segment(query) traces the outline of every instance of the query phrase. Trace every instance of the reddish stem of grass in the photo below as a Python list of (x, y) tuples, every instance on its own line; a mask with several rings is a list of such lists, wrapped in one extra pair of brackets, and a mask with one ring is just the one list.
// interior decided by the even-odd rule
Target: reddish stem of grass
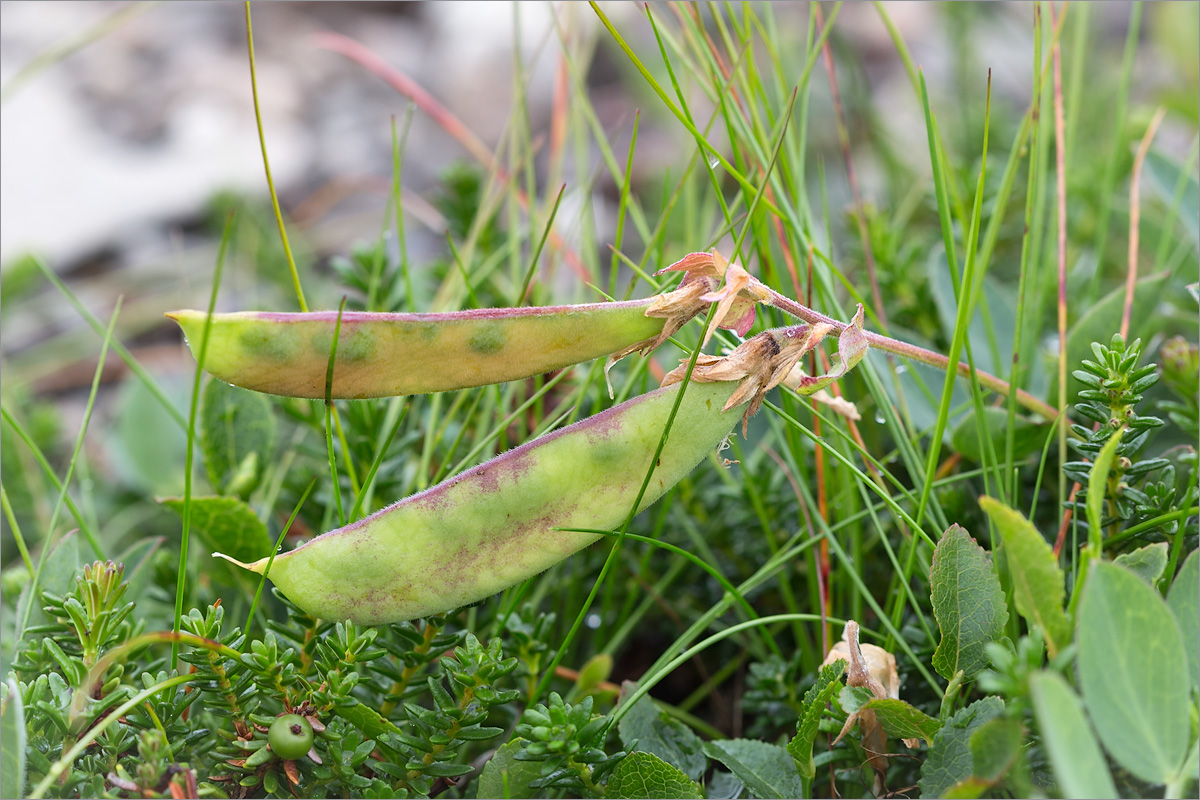
[[(1057, 274), (1058, 280), (1057, 319), (1059, 342), (1058, 365), (1058, 392), (1060, 411), (1065, 410), (1067, 381), (1067, 297), (1066, 258), (1067, 234), (1065, 156), (1065, 141), (1060, 47), (1057, 38), (1052, 44), (1056, 174), (1056, 191), (1058, 222), (1057, 237)], [(1055, 6), (1050, 3), (1051, 26), (1055, 25)], [(1065, 444), (1065, 435), (1061, 439)], [(1062, 456), (1065, 462), (1065, 452)]]
[[(1150, 145), (1165, 114), (1165, 109), (1160, 107), (1151, 121), (1136, 153), (1131, 175), (1130, 196), (1130, 221), (1129, 250), (1124, 302), (1120, 333), (1123, 338), (1128, 337), (1131, 318), (1131, 313), (1138, 271), (1139, 228), (1140, 216), (1140, 172)], [(1056, 559), (1061, 552), (1073, 513), (1069, 507), (1062, 519), (1054, 547), (1054, 554)], [(1068, 504), (1073, 504), (1075, 496), (1081, 487), (1080, 483), (1074, 482), (1069, 496)], [(1095, 423), (1093, 430), (1098, 430), (1100, 423)]]
[(1129, 334), (1130, 320), (1138, 271), (1139, 230), (1140, 222), (1140, 176), (1142, 167), (1150, 145), (1165, 114), (1166, 108), (1160, 107), (1151, 121), (1140, 143), (1134, 159), (1130, 183), (1130, 222), (1128, 264), (1123, 311), (1120, 329), (1121, 336), (1126, 339)]

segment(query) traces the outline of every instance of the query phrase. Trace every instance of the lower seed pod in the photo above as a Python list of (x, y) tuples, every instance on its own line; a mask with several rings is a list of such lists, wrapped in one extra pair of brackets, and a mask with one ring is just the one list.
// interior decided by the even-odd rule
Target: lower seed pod
[[(364, 624), (390, 623), (440, 613), (484, 599), (539, 573), (600, 538), (598, 534), (555, 530), (563, 528), (614, 529), (622, 524), (635, 501), (680, 388), (674, 385), (648, 393), (522, 446), (352, 524), (320, 536), (272, 561), (268, 577), (295, 603), (312, 616)], [(689, 384), (638, 511), (656, 501), (724, 440), (740, 417), (740, 408), (722, 409), (737, 387), (737, 382)], [(268, 558), (243, 566), (260, 574), (267, 573)]]

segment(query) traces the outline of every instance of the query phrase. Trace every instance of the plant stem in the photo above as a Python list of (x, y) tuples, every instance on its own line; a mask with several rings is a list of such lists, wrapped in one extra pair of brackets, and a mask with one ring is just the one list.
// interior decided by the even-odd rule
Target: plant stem
[[(883, 351), (910, 358), (940, 369), (946, 369), (949, 365), (948, 357), (933, 351), (879, 334), (865, 331), (864, 335), (871, 346)], [(759, 285), (769, 296), (769, 304), (810, 324), (823, 323), (831, 325), (838, 334), (847, 327), (846, 323), (840, 322), (787, 297), (764, 285)], [(1017, 389), (1016, 394), (1017, 402), (1048, 420), (1054, 420), (1059, 414), (1053, 407), (1023, 390)], [(974, 374), (982, 385), (1000, 394), (1007, 394), (1011, 389), (1007, 382), (989, 373), (976, 369)], [(962, 377), (968, 377), (971, 373), (970, 366), (960, 361), (957, 365), (957, 374)]]
[(253, 33), (250, 4), (248, 0), (244, 4), (251, 87), (258, 134), (266, 179), (274, 213), (281, 239), (282, 247), (288, 263), (292, 284), (297, 297), (298, 305), (302, 312), (307, 312), (308, 308), (303, 291), (292, 251), (288, 239), (286, 228), (270, 168), (257, 87)]

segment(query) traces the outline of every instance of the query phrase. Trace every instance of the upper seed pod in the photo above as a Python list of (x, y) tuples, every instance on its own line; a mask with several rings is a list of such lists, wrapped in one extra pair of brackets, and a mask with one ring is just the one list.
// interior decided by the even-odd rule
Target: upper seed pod
[[(657, 340), (667, 320), (645, 316), (651, 300), (565, 306), (477, 310), (423, 314), (344, 312), (341, 316), (330, 397), (356, 399), (446, 391), (526, 378)], [(320, 399), (326, 398), (326, 380), (338, 311), (303, 313), (247, 312), (213, 314), (203, 369), (227, 383), (270, 394)], [(181, 326), (196, 357), (207, 317), (206, 312), (186, 310), (166, 314)]]

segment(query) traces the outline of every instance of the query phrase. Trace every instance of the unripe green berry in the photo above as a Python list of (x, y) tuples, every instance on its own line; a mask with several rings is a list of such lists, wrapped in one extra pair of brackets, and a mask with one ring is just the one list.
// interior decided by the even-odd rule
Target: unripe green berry
[(296, 714), (287, 714), (279, 717), (272, 723), (268, 735), (268, 742), (272, 751), (281, 759), (290, 760), (300, 758), (307, 754), (313, 745), (314, 737), (311, 725), (304, 717)]

